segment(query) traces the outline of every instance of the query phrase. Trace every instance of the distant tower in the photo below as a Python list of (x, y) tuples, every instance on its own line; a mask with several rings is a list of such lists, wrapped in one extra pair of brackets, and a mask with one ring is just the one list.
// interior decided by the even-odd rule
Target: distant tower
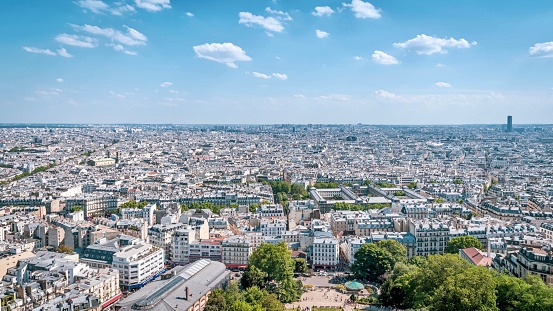
[(512, 116), (508, 116), (507, 119), (507, 132), (512, 132), (513, 129), (512, 124)]

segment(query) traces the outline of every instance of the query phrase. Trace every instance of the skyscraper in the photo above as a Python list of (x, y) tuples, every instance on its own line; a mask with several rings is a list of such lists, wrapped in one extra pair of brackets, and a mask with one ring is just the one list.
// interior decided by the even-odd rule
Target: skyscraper
[(513, 129), (512, 124), (512, 116), (508, 116), (507, 119), (507, 132), (512, 132)]

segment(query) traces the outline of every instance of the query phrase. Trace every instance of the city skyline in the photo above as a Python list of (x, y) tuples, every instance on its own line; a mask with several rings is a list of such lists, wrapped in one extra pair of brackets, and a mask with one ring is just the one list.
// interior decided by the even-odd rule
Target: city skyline
[(323, 123), (344, 124), (505, 124), (506, 116), (513, 115), (515, 124), (550, 124), (553, 110), (553, 85), (546, 77), (553, 65), (553, 37), (542, 30), (553, 27), (553, 6), (545, 1), (538, 1), (519, 6), (510, 6), (498, 1), (485, 2), (469, 1), (454, 6), (437, 1), (426, 1), (422, 3), (374, 1), (234, 1), (180, 2), (165, 0), (104, 1), (102, 0), (35, 2), (31, 10), (22, 2), (0, 4), (4, 43), (0, 54), (4, 60), (0, 90), (2, 94), (0, 123), (54, 123), (241, 124)]

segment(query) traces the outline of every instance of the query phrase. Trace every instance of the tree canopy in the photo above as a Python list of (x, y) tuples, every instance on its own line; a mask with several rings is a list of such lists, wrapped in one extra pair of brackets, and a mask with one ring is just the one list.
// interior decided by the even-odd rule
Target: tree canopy
[(453, 238), (449, 241), (445, 250), (446, 253), (454, 254), (458, 254), (460, 249), (463, 249), (473, 247), (480, 249), (484, 248), (483, 247), (482, 244), (477, 238), (470, 236), (459, 236), (461, 237), (457, 237)]
[(407, 264), (399, 263), (394, 267), (393, 271), (381, 288), (380, 302), (385, 305), (398, 307), (404, 309), (455, 310), (508, 311), (553, 310), (553, 288), (544, 284), (540, 277), (531, 274), (524, 280), (496, 272), (483, 267), (473, 266), (455, 254), (446, 254), (444, 255), (430, 255), (424, 260), (417, 260), (411, 261)]
[(382, 275), (389, 271), (399, 262), (405, 262), (407, 259), (406, 255), (407, 253), (406, 248), (398, 242), (394, 240), (386, 240), (376, 243), (369, 243), (363, 244), (360, 248), (354, 255), (355, 261), (352, 267), (352, 270), (357, 278), (366, 279), (373, 281), (377, 281)]

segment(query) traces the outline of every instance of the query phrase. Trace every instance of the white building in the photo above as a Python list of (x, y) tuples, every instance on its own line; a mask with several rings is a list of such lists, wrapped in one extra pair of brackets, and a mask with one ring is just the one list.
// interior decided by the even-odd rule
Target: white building
[(312, 261), (314, 268), (332, 268), (337, 266), (339, 262), (339, 240), (335, 237), (328, 237), (326, 238), (315, 238), (313, 242), (313, 246)]
[(418, 220), (409, 219), (409, 232), (416, 237), (416, 256), (425, 256), (431, 254), (443, 254), (450, 238), (450, 230), (447, 223), (438, 219)]
[(190, 246), (191, 242), (195, 241), (196, 234), (195, 230), (189, 227), (185, 227), (174, 231), (173, 233), (171, 247), (171, 255), (170, 260), (175, 264), (182, 265), (190, 263)]
[(282, 233), (286, 231), (286, 221), (284, 220), (276, 219), (271, 222), (271, 221), (266, 219), (262, 219), (260, 225), (260, 230), (263, 236), (278, 236), (282, 234)]
[(155, 204), (148, 204), (146, 207), (142, 208), (124, 208), (120, 211), (122, 220), (123, 219), (130, 219), (139, 218), (143, 219), (147, 222), (148, 226), (152, 226), (155, 223), (154, 212), (156, 209), (157, 205)]
[(157, 224), (148, 229), (148, 242), (157, 247), (164, 249), (165, 253), (166, 259), (172, 258), (172, 250), (173, 234), (176, 230), (189, 227), (188, 225), (180, 223), (174, 224), (168, 224), (164, 225), (162, 224)]
[(360, 249), (362, 245), (367, 243), (371, 243), (371, 239), (368, 237), (362, 238), (356, 237), (354, 238), (350, 238), (346, 240), (345, 247), (345, 251), (350, 267), (355, 261), (354, 254)]
[(249, 258), (252, 252), (252, 246), (249, 239), (243, 236), (233, 236), (226, 239), (222, 241), (222, 260), (224, 264), (228, 267), (235, 268), (243, 268), (247, 266)]

